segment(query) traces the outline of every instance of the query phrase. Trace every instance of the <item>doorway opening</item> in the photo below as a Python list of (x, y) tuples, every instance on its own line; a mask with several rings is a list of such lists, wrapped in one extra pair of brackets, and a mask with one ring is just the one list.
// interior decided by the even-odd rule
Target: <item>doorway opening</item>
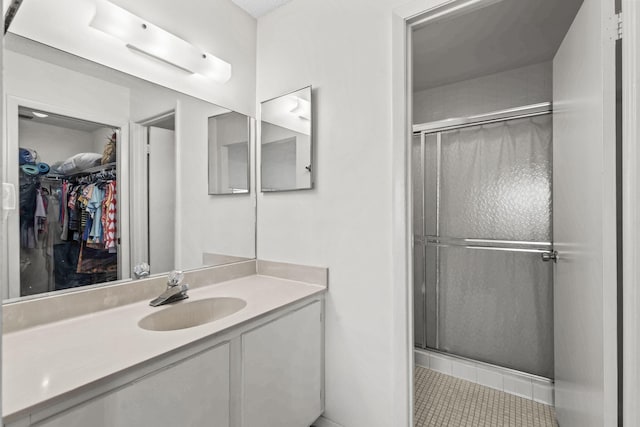
[(17, 109), (17, 132), (19, 199), (20, 207), (17, 228), (10, 230), (11, 237), (19, 239), (19, 252), (12, 254), (12, 261), (18, 258), (19, 264), (11, 262), (12, 279), (8, 298), (22, 297), (122, 279), (118, 234), (121, 220), (116, 203), (120, 166), (116, 148), (120, 140), (121, 128), (22, 106)]
[(143, 244), (136, 248), (136, 265), (148, 264), (142, 270), (147, 270), (151, 274), (173, 270), (175, 266), (175, 252), (176, 182), (176, 155), (177, 151), (175, 111), (169, 111), (143, 121), (135, 125), (137, 139), (132, 157), (135, 166), (141, 169), (136, 175), (137, 181), (136, 188), (143, 215), (137, 215), (136, 219)]
[[(415, 425), (436, 425), (497, 422), (526, 416), (512, 408), (519, 407), (538, 415), (518, 425), (556, 425), (555, 414), (566, 423), (589, 420), (589, 407), (597, 407), (595, 418), (612, 421), (617, 417), (616, 328), (616, 248), (615, 41), (600, 43), (615, 4), (589, 0), (525, 2), (491, 0), (447, 3), (409, 21), (413, 139), (410, 147), (413, 251), (413, 324), (415, 353)], [(598, 386), (605, 396), (575, 407), (576, 389), (590, 382), (594, 368), (600, 375)], [(582, 280), (585, 268), (600, 276), (582, 292), (574, 284)], [(602, 335), (579, 332), (585, 321), (599, 330), (613, 325), (611, 332)], [(601, 107), (591, 108), (581, 97), (591, 92), (602, 98)], [(591, 308), (596, 317), (588, 319), (572, 299), (575, 295)], [(600, 245), (591, 255), (575, 253), (575, 245)], [(601, 152), (599, 159), (582, 158), (581, 154)], [(605, 297), (588, 303), (590, 292)], [(459, 397), (445, 398), (454, 389)], [(598, 229), (590, 235), (585, 225)], [(605, 177), (595, 185), (596, 176)]]

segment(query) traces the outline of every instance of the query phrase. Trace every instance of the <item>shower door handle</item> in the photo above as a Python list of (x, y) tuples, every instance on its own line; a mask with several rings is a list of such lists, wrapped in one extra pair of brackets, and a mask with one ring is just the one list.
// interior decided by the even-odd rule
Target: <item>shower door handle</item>
[(554, 250), (553, 251), (545, 252), (541, 253), (541, 257), (544, 262), (548, 262), (550, 261), (557, 262), (558, 258), (558, 252)]

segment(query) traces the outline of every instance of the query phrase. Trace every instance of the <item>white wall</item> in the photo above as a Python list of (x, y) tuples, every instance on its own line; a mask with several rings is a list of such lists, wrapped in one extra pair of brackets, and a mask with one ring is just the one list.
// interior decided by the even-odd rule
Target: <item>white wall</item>
[(552, 101), (552, 62), (549, 61), (468, 80), (425, 90), (414, 93), (413, 106), (413, 123), (418, 124), (458, 117), (464, 117), (532, 104)]
[(50, 165), (59, 161), (63, 161), (76, 154), (86, 152), (94, 152), (94, 144), (93, 135), (89, 132), (67, 128), (21, 119), (19, 122), (19, 141), (20, 147), (34, 149), (38, 154), (38, 162), (44, 162)]
[(129, 117), (129, 89), (88, 75), (72, 71), (66, 68), (44, 62), (34, 58), (5, 49), (4, 88), (6, 97), (15, 96), (53, 105), (62, 108), (79, 112), (89, 112), (93, 115), (114, 118)]
[(262, 259), (326, 266), (330, 268), (330, 283), (326, 309), (326, 417), (346, 427), (403, 426), (393, 413), (405, 408), (394, 408), (394, 391), (395, 383), (393, 343), (396, 335), (405, 333), (393, 328), (394, 288), (407, 285), (392, 282), (392, 11), (403, 0), (296, 0), (258, 19), (258, 101), (269, 99), (310, 84), (314, 85), (316, 189), (310, 191), (258, 194), (258, 257)]
[[(106, 145), (108, 141), (111, 137), (113, 133), (113, 129), (108, 127), (104, 127), (92, 132), (93, 143), (92, 152), (103, 154)], [(120, 141), (116, 141), (116, 143), (120, 143)]]

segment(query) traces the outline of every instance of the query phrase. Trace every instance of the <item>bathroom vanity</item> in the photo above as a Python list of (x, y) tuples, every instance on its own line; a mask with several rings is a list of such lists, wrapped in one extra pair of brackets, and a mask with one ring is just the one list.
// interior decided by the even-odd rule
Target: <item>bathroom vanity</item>
[[(326, 289), (326, 270), (319, 269), (303, 272), (310, 281), (300, 281), (300, 270), (292, 276), (283, 264), (248, 261), (241, 263), (189, 272), (184, 280), (196, 288), (189, 291), (189, 299), (161, 307), (150, 307), (146, 297), (163, 288), (166, 276), (86, 291), (84, 297), (76, 293), (67, 295), (71, 304), (82, 303), (78, 298), (98, 298), (108, 304), (115, 300), (144, 299), (91, 313), (74, 316), (9, 332), (4, 334), (3, 417), (6, 426), (177, 426), (308, 426), (323, 412), (323, 300)], [(143, 329), (138, 323), (146, 317), (166, 310), (168, 320), (177, 312), (175, 327), (184, 327), (185, 308), (213, 298), (233, 298), (247, 302), (239, 310), (218, 319), (192, 327), (172, 330), (171, 321), (162, 323), (159, 331)], [(39, 342), (40, 351), (35, 352), (33, 342)], [(27, 314), (36, 306), (20, 310)], [(25, 324), (22, 318), (12, 322)]]
[[(296, 105), (282, 106), (296, 134), (280, 135), (283, 119), (271, 118), (271, 146), (284, 138), (288, 148), (307, 154), (289, 165), (286, 186), (275, 176), (267, 186), (258, 186), (255, 108), (255, 39), (231, 37), (208, 19), (206, 27), (211, 40), (221, 40), (234, 72), (231, 81), (211, 84), (207, 76), (192, 76), (179, 68), (141, 56), (87, 24), (85, 16), (96, 16), (108, 1), (76, 1), (57, 4), (36, 0), (23, 3), (4, 41), (3, 82), (8, 147), (2, 167), (22, 209), (9, 210), (0, 235), (0, 245), (7, 250), (0, 274), (3, 283), (2, 414), (6, 426), (275, 426), (310, 426), (324, 410), (324, 294), (327, 289), (327, 269), (256, 261), (257, 188), (269, 191), (312, 188), (311, 89), (287, 99)], [(167, 270), (185, 270), (189, 298), (166, 306), (152, 307), (148, 304), (166, 290)], [(31, 162), (54, 164), (82, 153), (97, 154), (101, 162), (58, 174), (36, 173)], [(94, 199), (92, 206), (105, 206), (107, 238), (99, 232), (102, 221), (82, 222), (88, 210), (78, 196), (100, 188), (105, 179), (115, 190)], [(215, 16), (250, 34), (256, 22), (229, 2), (215, 2)], [(77, 49), (58, 37), (73, 33), (84, 47)], [(40, 154), (18, 165), (20, 149)], [(270, 159), (278, 165), (282, 152), (273, 148)], [(152, 16), (144, 16), (141, 29), (152, 28)], [(166, 32), (182, 33), (172, 18)], [(38, 211), (39, 226), (30, 218), (40, 204), (48, 206)]]

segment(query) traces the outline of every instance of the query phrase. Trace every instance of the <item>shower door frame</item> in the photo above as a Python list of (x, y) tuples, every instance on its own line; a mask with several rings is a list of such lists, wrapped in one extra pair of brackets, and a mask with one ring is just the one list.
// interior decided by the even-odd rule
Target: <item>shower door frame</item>
[[(420, 136), (420, 170), (422, 186), (421, 227), (422, 231), (421, 235), (413, 234), (413, 247), (419, 245), (423, 247), (423, 260), (420, 267), (422, 271), (422, 282), (420, 286), (422, 293), (422, 322), (423, 326), (422, 347), (416, 343), (416, 347), (431, 351), (439, 352), (459, 358), (471, 360), (466, 357), (440, 350), (439, 329), (439, 299), (440, 277), (439, 264), (441, 247), (460, 247), (470, 249), (507, 251), (512, 252), (539, 253), (545, 262), (554, 256), (553, 241), (543, 242), (466, 238), (452, 238), (440, 236), (441, 160), (441, 152), (442, 136), (444, 132), (483, 125), (539, 116), (553, 114), (552, 102), (544, 102), (517, 107), (461, 118), (448, 119), (420, 124), (413, 125), (413, 137)], [(436, 135), (436, 182), (435, 235), (428, 235), (426, 230), (425, 195), (425, 147), (429, 135)], [(427, 343), (428, 328), (426, 286), (426, 250), (428, 246), (435, 247), (436, 251), (435, 258), (436, 267), (435, 280), (435, 347), (429, 347)], [(538, 375), (522, 372), (523, 375), (538, 377)], [(498, 365), (493, 365), (505, 369), (512, 370)], [(476, 361), (485, 364), (492, 365), (491, 363)], [(551, 233), (552, 223), (549, 223)]]

